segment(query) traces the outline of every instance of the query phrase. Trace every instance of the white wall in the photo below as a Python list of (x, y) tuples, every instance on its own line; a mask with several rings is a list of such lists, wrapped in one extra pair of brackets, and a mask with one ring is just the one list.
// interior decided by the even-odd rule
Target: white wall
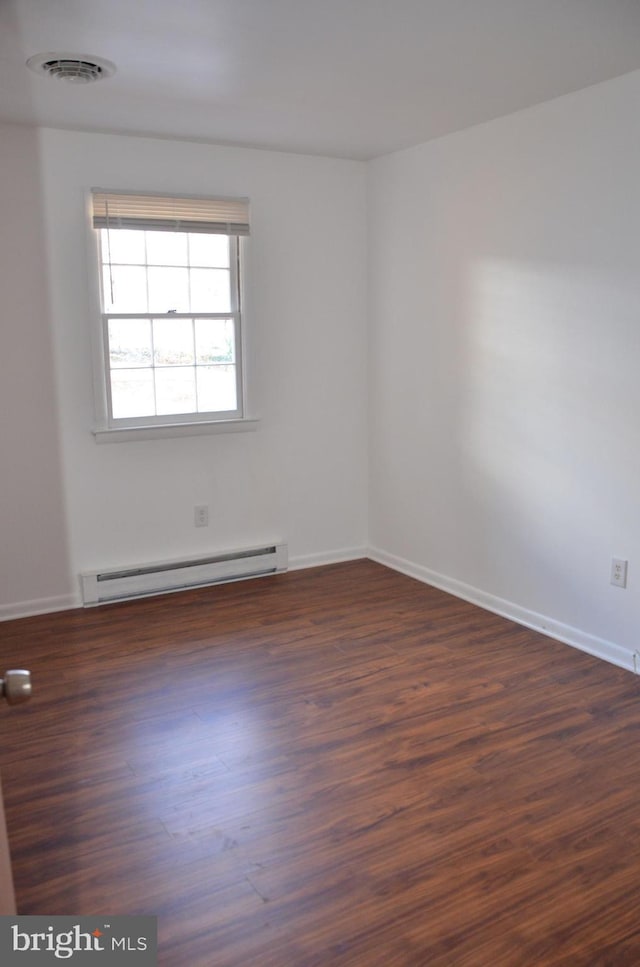
[(0, 354), (0, 618), (32, 610), (31, 603), (37, 601), (36, 610), (51, 610), (69, 605), (70, 584), (62, 488), (51, 345), (36, 132), (25, 127), (0, 124), (0, 318), (1, 331)]
[[(58, 385), (60, 428), (72, 574), (90, 568), (156, 560), (279, 539), (288, 541), (292, 563), (306, 563), (361, 553), (366, 543), (365, 173), (359, 163), (169, 141), (47, 130), (39, 132), (53, 332)], [(249, 252), (246, 323), (249, 345), (249, 415), (261, 418), (256, 432), (98, 445), (94, 439), (90, 330), (95, 310), (89, 296), (85, 195), (92, 186), (156, 191), (250, 196), (253, 229)], [(193, 527), (193, 507), (198, 503), (210, 506), (210, 527)]]
[[(383, 560), (534, 624), (544, 624), (574, 642), (629, 665), (630, 651), (640, 646), (640, 188), (640, 76), (638, 72), (527, 111), (378, 160), (370, 166), (369, 200), (371, 333), (370, 540)], [(608, 585), (611, 556), (630, 559), (627, 591)]]
[[(512, 116), (381, 159), (369, 165), (369, 331), (366, 316), (365, 166), (351, 162), (175, 142), (2, 126), (0, 141), (4, 218), (0, 231), (3, 344), (1, 381), (0, 616), (70, 603), (79, 570), (284, 538), (298, 564), (358, 554), (367, 541), (367, 496), (371, 496), (369, 542), (380, 559), (628, 665), (640, 625), (640, 318), (640, 127), (637, 122), (640, 72)], [(250, 195), (253, 220), (248, 301), (250, 410), (262, 420), (256, 433), (97, 445), (91, 433), (93, 410), (84, 194), (92, 186)], [(610, 558), (630, 559), (628, 590), (609, 586)], [(193, 505), (210, 504), (211, 527), (193, 529)], [(370, 463), (366, 476), (368, 404)]]

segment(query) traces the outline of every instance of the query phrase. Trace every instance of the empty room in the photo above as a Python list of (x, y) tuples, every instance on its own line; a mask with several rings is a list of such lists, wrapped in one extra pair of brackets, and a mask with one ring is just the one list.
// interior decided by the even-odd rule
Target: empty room
[(0, 694), (0, 963), (71, 960), (197, 967), (634, 967), (640, 964), (640, 636), (640, 3), (626, 0), (156, 0), (5, 0), (0, 3)]

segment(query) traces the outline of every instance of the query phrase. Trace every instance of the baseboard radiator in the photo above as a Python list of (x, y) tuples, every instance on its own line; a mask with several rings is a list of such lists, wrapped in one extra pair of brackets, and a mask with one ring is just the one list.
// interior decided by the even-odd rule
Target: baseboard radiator
[(82, 573), (80, 578), (84, 607), (241, 580), (283, 572), (287, 570), (288, 556), (286, 543), (270, 545), (214, 554), (206, 557), (152, 563), (124, 568)]

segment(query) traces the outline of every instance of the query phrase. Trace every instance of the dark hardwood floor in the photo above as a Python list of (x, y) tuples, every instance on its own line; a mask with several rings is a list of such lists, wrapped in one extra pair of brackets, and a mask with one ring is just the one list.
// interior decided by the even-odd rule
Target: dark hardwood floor
[(32, 668), (36, 696), (26, 707), (0, 709), (0, 755), (19, 911), (26, 914), (155, 914), (159, 917), (160, 963), (164, 967), (522, 967), (637, 967), (640, 963), (640, 691), (636, 677), (366, 560), (97, 609), (27, 619), (0, 624), (2, 665)]

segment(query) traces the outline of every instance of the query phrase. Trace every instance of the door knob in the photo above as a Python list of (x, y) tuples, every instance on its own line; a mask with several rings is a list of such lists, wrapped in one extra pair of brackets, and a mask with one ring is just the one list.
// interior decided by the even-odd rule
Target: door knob
[(19, 670), (7, 670), (3, 679), (0, 679), (0, 695), (5, 698), (9, 705), (14, 705), (23, 703), (29, 700), (32, 692), (31, 675), (30, 671), (21, 669)]

